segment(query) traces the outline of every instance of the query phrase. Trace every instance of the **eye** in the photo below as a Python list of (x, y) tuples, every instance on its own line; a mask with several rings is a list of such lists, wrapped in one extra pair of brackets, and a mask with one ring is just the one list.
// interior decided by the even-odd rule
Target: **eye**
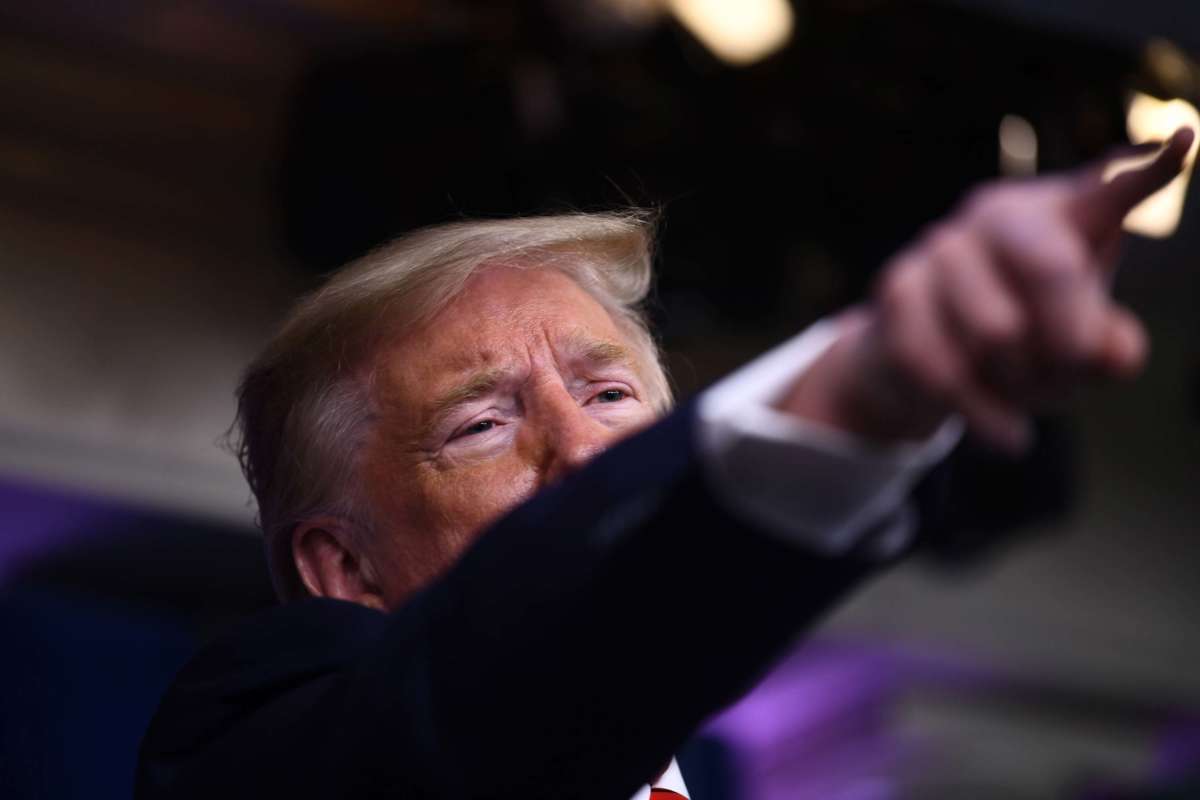
[(496, 424), (494, 420), (485, 419), (476, 422), (465, 428), (454, 438), (458, 438), (481, 434), (493, 429)]
[(605, 403), (615, 403), (624, 399), (629, 396), (625, 391), (613, 388), (602, 391), (593, 398), (594, 402)]

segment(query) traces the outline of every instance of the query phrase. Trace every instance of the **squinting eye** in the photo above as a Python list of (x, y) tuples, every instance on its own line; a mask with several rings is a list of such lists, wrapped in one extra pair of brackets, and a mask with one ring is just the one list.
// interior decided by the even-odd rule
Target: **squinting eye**
[(608, 389), (598, 394), (595, 399), (597, 402), (608, 403), (618, 402), (627, 396), (624, 391), (617, 389)]
[(460, 436), (467, 436), (474, 435), (486, 432), (492, 429), (495, 425), (494, 421), (490, 420), (482, 420), (475, 423), (463, 430)]

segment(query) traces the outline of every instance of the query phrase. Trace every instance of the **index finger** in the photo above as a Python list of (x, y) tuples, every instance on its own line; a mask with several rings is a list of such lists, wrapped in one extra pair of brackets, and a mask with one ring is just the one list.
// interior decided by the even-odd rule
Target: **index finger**
[[(1102, 241), (1119, 228), (1127, 213), (1143, 200), (1163, 187), (1178, 175), (1195, 138), (1194, 132), (1187, 127), (1178, 129), (1148, 162), (1122, 171), (1120, 159), (1106, 158), (1085, 169), (1069, 202), (1068, 214), (1088, 239), (1094, 243)], [(1129, 148), (1128, 157), (1153, 154), (1153, 146)], [(1118, 171), (1112, 175), (1114, 165)]]

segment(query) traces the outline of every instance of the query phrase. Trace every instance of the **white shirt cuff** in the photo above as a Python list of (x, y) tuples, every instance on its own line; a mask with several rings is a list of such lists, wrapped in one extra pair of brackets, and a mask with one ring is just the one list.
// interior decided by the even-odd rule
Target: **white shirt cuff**
[(698, 402), (696, 435), (710, 486), (732, 512), (793, 543), (833, 556), (863, 546), (876, 557), (886, 558), (907, 547), (919, 523), (907, 501), (914, 485), (927, 470), (945, 457), (961, 437), (963, 425), (955, 416), (922, 442), (883, 446), (771, 407), (836, 340), (840, 332), (835, 321), (826, 319), (753, 361), (703, 392)]

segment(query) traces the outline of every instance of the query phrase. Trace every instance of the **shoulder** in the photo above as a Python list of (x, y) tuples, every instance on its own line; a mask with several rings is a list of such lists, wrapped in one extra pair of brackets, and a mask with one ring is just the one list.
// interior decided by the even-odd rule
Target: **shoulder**
[(140, 755), (139, 796), (153, 796), (152, 786), (176, 784), (174, 772), (191, 769), (211, 759), (227, 764), (240, 752), (263, 753), (272, 749), (257, 737), (265, 731), (301, 733), (287, 723), (314, 718), (312, 712), (324, 697), (336, 692), (338, 676), (381, 638), (389, 617), (360, 605), (327, 599), (311, 599), (272, 609), (250, 618), (201, 649), (180, 671), (166, 694), (144, 738)]
[(201, 649), (181, 670), (169, 691), (165, 702), (190, 696), (207, 699), (230, 699), (242, 694), (259, 694), (280, 683), (291, 684), (300, 675), (315, 675), (338, 670), (375, 642), (383, 632), (387, 619), (383, 613), (353, 603), (321, 598), (313, 598), (267, 610), (245, 620)]

